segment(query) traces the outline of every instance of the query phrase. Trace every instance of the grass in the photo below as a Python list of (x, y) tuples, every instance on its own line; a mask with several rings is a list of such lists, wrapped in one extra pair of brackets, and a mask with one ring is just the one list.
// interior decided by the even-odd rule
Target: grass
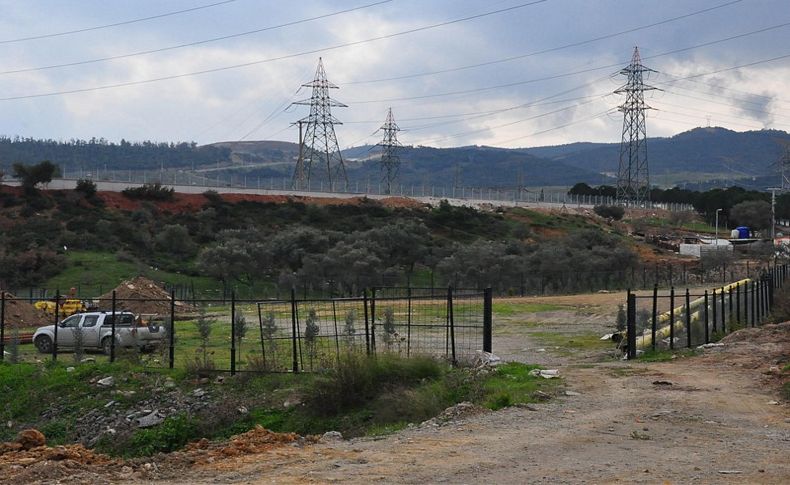
[(551, 347), (557, 347), (570, 353), (577, 351), (590, 350), (605, 350), (613, 348), (610, 340), (600, 340), (600, 336), (596, 334), (579, 334), (569, 335), (560, 333), (548, 332), (531, 332), (530, 336), (536, 339), (543, 345)]
[(80, 295), (97, 296), (109, 291), (125, 280), (138, 275), (146, 276), (156, 281), (160, 281), (173, 285), (194, 285), (196, 291), (203, 292), (221, 290), (221, 283), (208, 277), (192, 276), (170, 272), (157, 270), (148, 266), (129, 261), (120, 261), (114, 253), (91, 251), (78, 251), (70, 250), (66, 252), (67, 263), (66, 268), (59, 274), (44, 283), (43, 288), (55, 289), (59, 288), (64, 293), (71, 287), (77, 288)]
[[(286, 374), (242, 374), (226, 379), (223, 385), (199, 383), (182, 371), (154, 371), (129, 362), (77, 364), (70, 372), (64, 363), (0, 365), (1, 420), (12, 425), (0, 427), (0, 440), (11, 440), (21, 428), (35, 427), (44, 432), (50, 445), (71, 443), (77, 440), (77, 419), (87, 414), (108, 415), (114, 412), (126, 413), (147, 406), (157, 406), (156, 399), (162, 399), (162, 379), (170, 376), (177, 386), (168, 391), (187, 395), (198, 387), (208, 390), (211, 397), (205, 408), (190, 412), (185, 409), (170, 415), (162, 424), (152, 428), (121, 430), (113, 436), (100, 439), (96, 447), (99, 451), (126, 457), (143, 456), (175, 450), (199, 438), (219, 439), (243, 432), (259, 424), (274, 431), (317, 434), (336, 429), (346, 436), (380, 436), (429, 419), (455, 403), (468, 400), (492, 409), (538, 400), (537, 391), (550, 392), (559, 382), (530, 376), (529, 371), (537, 367), (516, 363), (504, 364), (487, 373), (449, 367), (446, 363), (426, 358), (405, 359), (385, 354), (370, 358), (360, 355), (352, 356), (324, 373)], [(116, 384), (109, 389), (96, 386), (95, 379), (114, 375)], [(250, 410), (244, 414), (235, 411), (242, 405)], [(110, 409), (104, 407), (110, 400), (118, 403)], [(116, 391), (136, 391), (125, 396)], [(289, 407), (283, 406), (286, 401), (298, 403)]]
[(532, 313), (556, 311), (566, 310), (570, 307), (560, 305), (543, 303), (511, 302), (498, 302), (494, 301), (492, 308), (494, 314), (500, 316), (510, 316), (523, 313)]

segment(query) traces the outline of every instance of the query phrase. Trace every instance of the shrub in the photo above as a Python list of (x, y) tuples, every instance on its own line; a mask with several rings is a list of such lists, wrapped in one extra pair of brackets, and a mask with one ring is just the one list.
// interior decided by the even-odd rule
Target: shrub
[(86, 198), (91, 198), (96, 195), (97, 190), (97, 186), (92, 180), (88, 179), (79, 179), (76, 184), (75, 191), (84, 194)]
[(148, 456), (158, 452), (170, 452), (179, 449), (196, 437), (197, 426), (194, 420), (183, 414), (169, 417), (160, 425), (149, 429), (142, 429), (135, 432), (123, 454), (130, 456)]
[(605, 218), (610, 218), (614, 220), (621, 220), (625, 213), (625, 209), (621, 206), (611, 206), (599, 205), (594, 207), (594, 212), (598, 215)]
[(373, 357), (352, 353), (341, 357), (336, 366), (325, 375), (315, 380), (308, 392), (306, 402), (310, 411), (319, 415), (330, 415), (359, 406), (397, 387), (420, 384), (424, 379), (435, 379), (441, 376), (443, 372), (441, 364), (435, 360), (428, 358), (417, 358), (405, 359), (390, 355), (384, 355)]
[(167, 187), (158, 182), (154, 183), (147, 183), (138, 187), (129, 187), (123, 190), (122, 194), (127, 197), (133, 199), (159, 201), (166, 201), (174, 199), (174, 189), (171, 187)]

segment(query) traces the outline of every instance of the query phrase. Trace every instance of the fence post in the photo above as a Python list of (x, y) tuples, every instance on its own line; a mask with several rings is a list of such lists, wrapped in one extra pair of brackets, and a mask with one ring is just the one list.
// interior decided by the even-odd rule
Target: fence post
[(111, 331), (110, 354), (110, 363), (115, 361), (116, 323), (116, 290), (112, 290), (111, 309)]
[(484, 314), (483, 319), (483, 351), (491, 353), (492, 351), (492, 288), (489, 287), (484, 290), (484, 299), (483, 310)]
[(756, 282), (752, 281), (751, 290), (751, 300), (750, 304), (751, 310), (751, 326), (754, 327), (756, 326)]
[(170, 317), (169, 340), (169, 368), (172, 369), (174, 368), (174, 349), (175, 341), (175, 301), (174, 294), (171, 290), (170, 299)]
[(657, 317), (657, 311), (658, 287), (657, 283), (654, 285), (652, 299), (652, 312), (651, 335), (651, 347), (654, 352), (656, 348)]
[(691, 316), (690, 299), (690, 293), (688, 288), (686, 288), (685, 297), (685, 313), (687, 341), (687, 347), (690, 348), (692, 347)]
[(374, 286), (371, 290), (371, 330), (370, 335), (371, 349), (374, 355), (376, 352), (376, 342), (375, 338), (376, 320), (376, 289)]
[(730, 322), (731, 326), (732, 325), (733, 319), (733, 289), (731, 285), (728, 291), (728, 318)]
[(632, 294), (628, 289), (627, 322), (627, 358), (630, 360), (636, 358), (636, 298), (635, 294)]
[(231, 356), (231, 361), (230, 365), (231, 375), (235, 375), (236, 367), (236, 305), (235, 290), (232, 290), (231, 295), (231, 350), (230, 348)]
[(722, 333), (726, 335), (726, 316), (725, 293), (725, 289), (722, 287), (720, 294), (721, 310), (721, 323)]
[(5, 347), (5, 315), (6, 295), (4, 290), (0, 294), (0, 362), (4, 361)]
[(741, 292), (740, 288), (741, 286), (740, 282), (736, 284), (736, 320), (739, 326), (740, 326), (741, 322), (742, 322), (741, 317)]
[(60, 312), (60, 299), (59, 288), (55, 294), (55, 306), (54, 329), (54, 336), (52, 361), (54, 362), (57, 361), (58, 345), (59, 314)]
[(368, 303), (367, 288), (363, 292), (364, 319), (365, 321), (365, 332), (366, 352), (368, 356), (371, 354), (370, 340), (369, 325)]
[(670, 287), (670, 337), (669, 335), (670, 340), (670, 349), (674, 351), (674, 338), (675, 316), (675, 294), (674, 287)]
[(454, 322), (453, 294), (453, 289), (451, 285), (448, 288), (447, 300), (448, 308), (448, 318), (450, 338), (451, 345), (452, 365), (457, 366), (455, 341)]
[(712, 330), (714, 333), (717, 332), (718, 317), (717, 316), (717, 298), (716, 300), (717, 294), (715, 287), (712, 291), (712, 306), (711, 304), (712, 312)]
[(298, 356), (297, 341), (297, 325), (296, 302), (295, 289), (296, 288), (292, 287), (291, 292), (291, 303), (292, 337), (292, 353), (293, 357), (292, 364), (292, 369), (295, 374), (299, 372)]
[(708, 290), (706, 289), (704, 293), (704, 324), (705, 344), (710, 343), (709, 332), (709, 305)]
[(410, 344), (412, 316), (412, 306), (411, 289), (410, 285), (407, 289), (407, 357), (411, 356), (410, 355)]

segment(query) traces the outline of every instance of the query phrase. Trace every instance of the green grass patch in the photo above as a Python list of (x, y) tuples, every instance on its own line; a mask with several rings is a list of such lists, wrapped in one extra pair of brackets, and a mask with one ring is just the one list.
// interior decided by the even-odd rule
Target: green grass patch
[(71, 287), (78, 288), (80, 295), (89, 296), (98, 296), (111, 290), (124, 280), (140, 275), (159, 281), (174, 285), (194, 286), (197, 292), (214, 292), (221, 291), (221, 283), (211, 278), (199, 276), (194, 276), (158, 270), (144, 264), (140, 264), (132, 261), (122, 261), (113, 253), (89, 251), (70, 250), (66, 252), (67, 264), (64, 270), (44, 283), (43, 287), (53, 289), (59, 288), (64, 293)]
[(585, 350), (604, 350), (613, 348), (611, 340), (600, 340), (600, 336), (596, 334), (579, 334), (571, 335), (559, 333), (547, 332), (531, 332), (529, 335), (537, 340), (543, 345), (550, 347), (558, 347), (559, 349), (573, 352)]
[(500, 316), (510, 316), (518, 314), (529, 313), (547, 312), (554, 311), (567, 310), (569, 307), (554, 304), (540, 303), (514, 302), (498, 302), (494, 301), (492, 308), (494, 314)]
[(557, 386), (559, 380), (530, 376), (528, 372), (541, 367), (532, 365), (526, 365), (518, 363), (508, 363), (499, 366), (484, 382), (484, 395), (483, 404), (490, 409), (496, 410), (513, 405), (534, 402), (538, 400), (535, 393), (539, 390), (545, 390)]

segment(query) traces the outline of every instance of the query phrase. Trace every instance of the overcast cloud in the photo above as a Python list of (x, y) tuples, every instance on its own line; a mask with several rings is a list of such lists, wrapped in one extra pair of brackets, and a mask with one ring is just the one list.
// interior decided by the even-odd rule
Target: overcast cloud
[[(64, 95), (0, 101), (0, 135), (61, 139), (103, 137), (111, 140), (212, 141), (273, 139), (297, 141), (296, 131), (290, 124), (308, 113), (305, 105), (283, 109), (293, 101), (310, 97), (309, 91), (297, 88), (312, 78), (319, 54), (323, 57), (329, 79), (341, 87), (332, 94), (350, 107), (333, 112), (345, 124), (336, 128), (341, 147), (377, 142), (379, 135), (373, 135), (390, 106), (402, 129), (402, 143), (444, 146), (479, 144), (514, 147), (589, 141), (619, 141), (622, 119), (616, 108), (621, 98), (610, 93), (623, 82), (615, 65), (625, 65), (638, 44), (646, 65), (658, 71), (647, 81), (663, 90), (649, 92), (648, 135), (665, 137), (698, 126), (721, 126), (740, 131), (764, 128), (790, 130), (790, 57), (733, 71), (727, 68), (790, 54), (790, 25), (670, 55), (661, 54), (790, 22), (790, 6), (786, 0), (661, 0), (549, 0), (503, 13), (359, 45), (217, 72), (143, 84)], [(82, 65), (0, 75), (1, 98), (42, 94), (153, 79), (258, 61), (377, 37), (527, 3), (523, 1), (439, 0), (394, 0), (377, 6), (270, 31), (168, 51)], [(225, 4), (143, 22), (44, 39), (0, 43), (1, 72), (110, 57), (240, 33), (374, 3), (376, 0), (299, 2), (236, 0)], [(81, 29), (210, 4), (219, 0), (126, 1), (88, 0), (1, 1), (0, 41)], [(369, 82), (500, 60), (596, 38), (728, 3), (732, 4), (694, 16), (599, 41), (483, 67), (396, 80)], [(716, 75), (677, 79), (717, 71)], [(578, 71), (588, 72), (541, 80)]]

